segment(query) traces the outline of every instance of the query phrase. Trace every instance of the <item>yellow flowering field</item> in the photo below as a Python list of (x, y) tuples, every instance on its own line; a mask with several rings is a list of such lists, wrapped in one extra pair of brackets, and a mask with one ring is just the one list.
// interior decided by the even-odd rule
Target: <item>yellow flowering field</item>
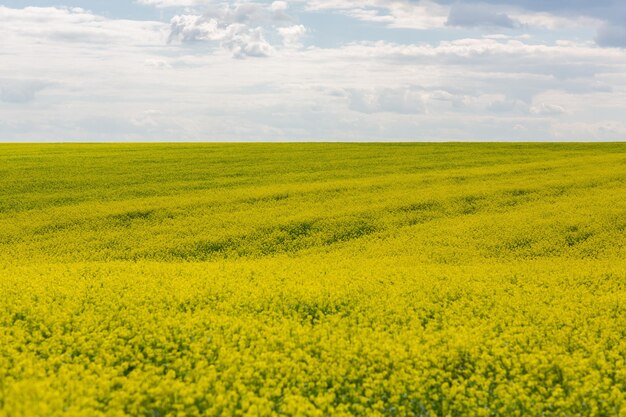
[(626, 143), (602, 144), (182, 144), (0, 145), (0, 417), (80, 416), (626, 416)]

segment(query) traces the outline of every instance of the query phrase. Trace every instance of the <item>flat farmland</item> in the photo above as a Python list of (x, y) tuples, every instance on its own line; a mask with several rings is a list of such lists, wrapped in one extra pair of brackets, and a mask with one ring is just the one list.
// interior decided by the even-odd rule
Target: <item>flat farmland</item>
[(0, 145), (0, 416), (626, 416), (626, 144), (447, 144), (158, 144)]

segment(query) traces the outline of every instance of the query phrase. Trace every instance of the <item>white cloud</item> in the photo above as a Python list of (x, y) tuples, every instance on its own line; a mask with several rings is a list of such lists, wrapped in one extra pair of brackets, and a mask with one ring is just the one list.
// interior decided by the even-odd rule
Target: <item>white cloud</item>
[(212, 41), (217, 42), (223, 47), (231, 51), (234, 57), (238, 58), (251, 57), (268, 57), (272, 52), (273, 48), (266, 40), (260, 27), (253, 28), (245, 24), (237, 23), (223, 23), (211, 17), (207, 17), (192, 15), (180, 15), (174, 17), (171, 22), (171, 30), (169, 38), (170, 42), (174, 40), (178, 40), (183, 42), (204, 41)]
[(288, 3), (285, 1), (273, 1), (270, 7), (272, 11), (278, 12), (279, 11), (283, 11), (288, 9)]
[(557, 140), (572, 141), (623, 141), (626, 136), (626, 123), (619, 121), (585, 122), (569, 121), (565, 123), (559, 122), (552, 124), (550, 131), (553, 138)]
[(131, 44), (138, 45), (155, 44), (162, 43), (166, 35), (166, 26), (158, 22), (126, 20), (113, 20), (104, 18), (80, 8), (28, 7), (21, 9), (12, 9), (0, 5), (0, 31), (5, 36), (3, 40), (7, 42), (13, 39), (38, 39), (48, 43), (63, 42), (83, 43), (91, 45)]
[[(461, 27), (484, 27), (488, 28), (501, 27), (510, 29), (525, 30), (529, 28), (539, 28), (551, 30), (571, 29), (586, 30), (597, 30), (598, 45), (624, 47), (623, 36), (626, 18), (626, 4), (621, 0), (601, 0), (589, 2), (518, 0), (514, 1), (500, 0), (472, 0), (460, 2), (449, 0), (292, 0), (291, 3), (303, 5), (310, 11), (335, 11), (362, 21), (385, 24), (391, 28), (422, 29), (442, 28), (446, 25)], [(137, 0), (141, 3), (161, 7), (204, 7), (221, 2), (214, 0)], [(289, 6), (288, 2), (279, 0), (271, 4), (271, 9), (282, 12)], [(232, 0), (230, 3), (241, 4)], [(222, 0), (222, 4), (230, 2)]]
[(407, 1), (367, 0), (307, 0), (306, 5), (309, 11), (334, 10), (363, 21), (386, 23), (389, 27), (396, 28), (423, 29), (437, 28), (445, 26), (449, 10), (449, 7), (427, 0), (416, 2)]
[(211, 0), (137, 0), (137, 2), (141, 4), (164, 8), (169, 7), (188, 7), (205, 5), (212, 4)]
[(294, 25), (290, 26), (278, 28), (278, 31), (282, 37), (284, 45), (289, 48), (297, 48), (302, 47), (301, 40), (306, 34), (306, 28), (302, 25)]
[(225, 3), (208, 7), (203, 14), (187, 14), (177, 15), (172, 18), (169, 41), (191, 42), (202, 41), (214, 42), (231, 51), (234, 57), (238, 58), (253, 57), (267, 57), (273, 53), (274, 48), (266, 38), (265, 32), (275, 32), (283, 38), (284, 45), (290, 48), (298, 47), (300, 39), (306, 31), (305, 27), (301, 25), (285, 25), (291, 24), (293, 19), (284, 12), (288, 6), (285, 2), (278, 1), (270, 4), (244, 3), (230, 5)]
[(542, 102), (530, 108), (530, 113), (540, 115), (545, 115), (549, 116), (558, 115), (565, 113), (565, 108), (561, 106), (556, 104), (546, 103)]
[[(476, 38), (450, 39), (446, 28), (428, 32), (429, 42), (385, 41), (341, 43), (332, 47), (313, 46), (321, 28), (304, 27), (292, 16), (306, 5), (294, 1), (250, 5), (194, 2), (190, 10), (163, 11), (175, 16), (171, 23), (106, 18), (81, 9), (53, 8), (0, 9), (0, 61), (0, 135), (11, 139), (66, 140), (191, 140), (332, 139), (385, 140), (418, 139), (440, 140), (549, 139), (626, 139), (626, 130), (621, 123), (626, 101), (626, 49), (598, 47), (591, 39), (566, 38), (559, 42), (503, 31), (505, 35), (485, 37), (481, 28), (461, 32), (466, 36), (475, 32)], [(422, 12), (406, 2), (318, 0), (317, 6), (334, 7), (314, 12), (322, 15), (332, 10), (348, 15), (358, 9), (365, 13), (359, 19), (401, 26), (402, 17)], [(419, 2), (420, 7), (434, 7), (436, 23), (423, 20), (414, 27), (444, 25), (448, 17), (447, 6)], [(270, 55), (268, 59), (243, 60), (231, 58)], [(307, 40), (307, 48), (300, 47), (304, 35)], [(508, 16), (524, 23), (517, 13)]]
[(352, 89), (347, 91), (350, 109), (359, 112), (368, 114), (375, 113), (381, 113), (416, 114), (423, 113), (425, 110), (423, 97), (421, 93), (409, 87), (407, 88), (385, 88), (374, 90), (358, 90)]

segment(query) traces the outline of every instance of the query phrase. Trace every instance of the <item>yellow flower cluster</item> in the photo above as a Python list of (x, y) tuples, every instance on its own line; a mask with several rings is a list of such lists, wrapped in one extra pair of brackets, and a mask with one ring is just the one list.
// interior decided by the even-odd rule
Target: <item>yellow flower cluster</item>
[(626, 416), (626, 144), (585, 145), (475, 144), (396, 144), (164, 145), (0, 145), (0, 417), (61, 416), (429, 416)]

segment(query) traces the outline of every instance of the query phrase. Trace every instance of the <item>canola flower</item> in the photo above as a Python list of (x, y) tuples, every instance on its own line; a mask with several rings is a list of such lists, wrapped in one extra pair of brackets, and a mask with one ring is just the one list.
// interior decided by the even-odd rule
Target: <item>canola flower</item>
[(626, 144), (294, 144), (164, 145), (0, 145), (0, 416), (626, 416)]

